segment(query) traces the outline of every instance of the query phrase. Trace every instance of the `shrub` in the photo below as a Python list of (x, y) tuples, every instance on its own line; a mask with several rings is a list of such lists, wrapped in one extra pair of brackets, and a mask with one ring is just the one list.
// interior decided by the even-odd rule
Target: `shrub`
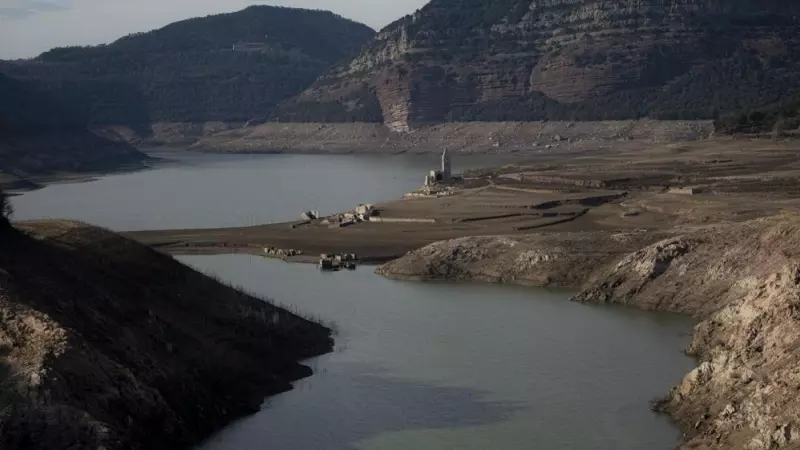
[(0, 189), (0, 225), (8, 225), (11, 217), (13, 214), (13, 206), (8, 195)]

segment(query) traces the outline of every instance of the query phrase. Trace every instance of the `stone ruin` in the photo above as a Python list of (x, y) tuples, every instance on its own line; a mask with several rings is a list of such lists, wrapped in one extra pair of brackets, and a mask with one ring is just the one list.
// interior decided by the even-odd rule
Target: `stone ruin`
[(452, 162), (446, 148), (441, 155), (441, 166), (440, 170), (431, 170), (429, 174), (425, 177), (424, 186), (431, 186), (439, 184), (448, 184), (453, 181), (452, 170)]
[(284, 258), (302, 255), (304, 253), (300, 250), (290, 249), (280, 249), (273, 247), (264, 248), (264, 252), (267, 256), (280, 258)]
[(322, 270), (336, 271), (341, 269), (356, 270), (357, 254), (344, 253), (342, 254), (320, 254), (319, 267)]

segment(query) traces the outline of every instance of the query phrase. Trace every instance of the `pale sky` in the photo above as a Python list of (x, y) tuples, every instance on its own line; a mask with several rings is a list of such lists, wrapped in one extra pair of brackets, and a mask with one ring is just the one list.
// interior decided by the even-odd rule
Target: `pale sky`
[(0, 0), (0, 59), (25, 58), (35, 56), (53, 47), (75, 45), (93, 45), (110, 42), (130, 33), (156, 29), (178, 20), (212, 14), (237, 11), (253, 4), (264, 4), (330, 10), (340, 15), (366, 24), (377, 30), (391, 22), (422, 7), (429, 0), (93, 0)]

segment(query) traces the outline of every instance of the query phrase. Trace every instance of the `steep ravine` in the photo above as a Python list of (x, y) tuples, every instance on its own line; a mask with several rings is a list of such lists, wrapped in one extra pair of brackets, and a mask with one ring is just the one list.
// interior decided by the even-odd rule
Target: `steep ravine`
[(656, 406), (674, 417), (685, 433), (683, 448), (754, 449), (800, 448), (800, 355), (797, 350), (800, 345), (800, 223), (797, 216), (785, 215), (748, 222), (682, 230), (667, 234), (541, 234), (523, 238), (493, 237), (470, 238), (433, 244), (377, 269), (384, 276), (411, 279), (469, 279), (548, 286), (566, 286), (583, 289), (574, 299), (585, 302), (626, 304), (646, 309), (685, 313), (701, 319), (687, 352), (699, 358), (700, 364)]

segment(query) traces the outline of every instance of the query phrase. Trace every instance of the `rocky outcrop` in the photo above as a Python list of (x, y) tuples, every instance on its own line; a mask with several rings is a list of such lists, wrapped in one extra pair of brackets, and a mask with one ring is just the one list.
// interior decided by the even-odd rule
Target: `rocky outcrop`
[(700, 319), (687, 352), (697, 357), (701, 363), (655, 407), (674, 416), (686, 434), (683, 448), (750, 449), (800, 448), (800, 402), (796, 394), (800, 384), (800, 357), (796, 350), (800, 342), (800, 225), (793, 213), (741, 223), (682, 229), (660, 235), (584, 233), (511, 237), (470, 238), (434, 244), (381, 267), (378, 272), (391, 277), (422, 279), (466, 279), (583, 288), (574, 299), (585, 302), (623, 304), (642, 308), (691, 314)]
[(0, 230), (0, 434), (0, 449), (166, 449), (187, 448), (237, 417), (257, 411), (265, 396), (291, 389), (290, 382), (311, 372), (296, 361), (331, 350), (330, 330), (204, 276), (159, 253), (109, 232), (77, 223), (47, 222), (22, 225), (28, 236), (8, 228)]
[(687, 352), (700, 358), (701, 365), (689, 374), (658, 406), (678, 419), (689, 437), (685, 448), (726, 448), (762, 449), (797, 448), (800, 444), (800, 402), (795, 395), (800, 384), (800, 358), (795, 350), (800, 343), (800, 328), (797, 312), (800, 308), (800, 230), (795, 214), (784, 217), (758, 220), (744, 224), (714, 227), (657, 243), (628, 256), (608, 269), (600, 271), (577, 298), (582, 301), (620, 303), (649, 308), (693, 314), (703, 319), (697, 327)]
[(377, 269), (379, 274), (392, 278), (412, 280), (472, 280), (552, 287), (574, 287), (582, 284), (595, 268), (627, 254), (664, 236), (633, 232), (612, 234), (598, 233), (546, 233), (515, 236), (488, 236), (463, 238), (435, 243), (412, 252)]
[[(789, 91), (800, 91), (798, 56), (800, 51), (800, 6), (792, 0), (740, 0), (725, 2), (706, 0), (673, 1), (651, 0), (612, 2), (593, 0), (503, 0), (481, 1), (434, 0), (420, 10), (386, 27), (357, 57), (334, 68), (302, 95), (283, 104), (275, 116), (278, 120), (341, 121), (351, 110), (358, 119), (385, 123), (397, 131), (407, 131), (426, 124), (452, 121), (565, 120), (595, 120), (640, 117), (710, 119), (721, 113), (777, 101)], [(379, 103), (380, 111), (370, 107), (368, 116), (363, 105)]]

